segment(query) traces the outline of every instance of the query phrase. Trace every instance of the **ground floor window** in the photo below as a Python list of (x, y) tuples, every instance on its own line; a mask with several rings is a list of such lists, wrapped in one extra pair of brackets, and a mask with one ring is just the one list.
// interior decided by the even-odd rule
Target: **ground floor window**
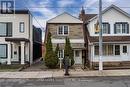
[(0, 58), (7, 58), (7, 45), (5, 44), (0, 44)]
[(123, 53), (127, 53), (127, 46), (123, 46)]
[(58, 55), (59, 58), (64, 58), (64, 50), (59, 50)]
[[(120, 45), (103, 45), (103, 55), (107, 55), (105, 56), (110, 55), (120, 55)], [(94, 51), (95, 55), (99, 55), (99, 46), (97, 44), (94, 48)], [(127, 51), (126, 48), (127, 47), (122, 48), (124, 49), (124, 52)]]

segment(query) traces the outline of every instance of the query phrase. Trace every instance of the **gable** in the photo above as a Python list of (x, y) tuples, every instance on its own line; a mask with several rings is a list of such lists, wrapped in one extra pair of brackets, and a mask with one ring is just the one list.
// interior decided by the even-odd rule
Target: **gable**
[(51, 19), (46, 22), (48, 23), (84, 23), (82, 21), (75, 17), (67, 13), (62, 13), (64, 14), (61, 14), (57, 16), (56, 17)]
[[(112, 14), (108, 16), (112, 16), (116, 17), (114, 14), (119, 15), (119, 14), (126, 17), (129, 18), (130, 18), (130, 14), (129, 14), (123, 10), (118, 7), (114, 5), (112, 5), (110, 6), (104, 10), (102, 12), (103, 15), (110, 13), (108, 14)], [(89, 20), (90, 21), (91, 21), (97, 18), (98, 16), (98, 15), (94, 17)], [(112, 11), (116, 13), (113, 14)], [(118, 14), (117, 14), (117, 13), (118, 13)]]

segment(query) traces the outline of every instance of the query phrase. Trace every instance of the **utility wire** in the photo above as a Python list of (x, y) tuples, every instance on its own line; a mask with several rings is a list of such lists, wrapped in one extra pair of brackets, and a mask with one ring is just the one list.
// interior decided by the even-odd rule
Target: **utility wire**
[(34, 17), (30, 10), (26, 5), (25, 1), (23, 0), (24, 2), (25, 7), (28, 11), (29, 9), (29, 11), (31, 15), (38, 24), (44, 33), (45, 31), (44, 27), (42, 27), (42, 26), (36, 18), (35, 15)]

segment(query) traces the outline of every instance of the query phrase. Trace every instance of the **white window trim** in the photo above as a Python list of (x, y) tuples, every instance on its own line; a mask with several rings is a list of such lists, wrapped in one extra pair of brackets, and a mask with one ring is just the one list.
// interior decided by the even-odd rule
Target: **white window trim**
[[(122, 51), (123, 47), (123, 46), (126, 46), (127, 46), (127, 51), (128, 53), (128, 45), (123, 45), (122, 47), (122, 45), (120, 44), (112, 44), (113, 46), (113, 55), (102, 55), (105, 56), (113, 56), (117, 57), (122, 55), (123, 51), (122, 53), (123, 49)], [(120, 55), (115, 55), (115, 45), (119, 45), (120, 47)], [(100, 55), (95, 55), (95, 44), (94, 46), (94, 50), (93, 48), (94, 54), (94, 56), (98, 56)]]
[[(68, 36), (69, 34), (69, 25), (59, 25), (57, 29), (57, 35), (62, 36)], [(64, 34), (64, 30), (64, 26), (68, 26), (68, 34)], [(63, 27), (62, 30), (63, 28), (63, 33), (61, 34), (59, 34), (59, 26), (62, 26)]]
[[(60, 58), (58, 59), (63, 59), (64, 57), (64, 49), (60, 49), (63, 51), (63, 58), (58, 57)], [(59, 56), (59, 51), (58, 54)]]

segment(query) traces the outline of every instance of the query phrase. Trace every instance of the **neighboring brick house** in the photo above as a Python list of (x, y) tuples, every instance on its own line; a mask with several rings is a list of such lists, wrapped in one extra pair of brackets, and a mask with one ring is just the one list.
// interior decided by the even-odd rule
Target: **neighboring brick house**
[[(15, 63), (23, 64), (28, 63), (32, 64), (35, 58), (41, 57), (41, 51), (39, 51), (40, 48), (40, 44), (42, 43), (41, 38), (42, 38), (41, 34), (41, 30), (33, 27), (32, 21), (32, 17), (29, 11), (27, 10), (15, 10), (15, 13), (8, 13), (0, 14), (0, 63), (8, 64), (9, 65)], [(39, 56), (32, 55), (36, 52), (40, 52), (36, 54)], [(38, 48), (39, 48), (39, 49), (33, 49), (35, 48), (33, 47)]]
[(83, 64), (83, 60), (85, 59), (85, 54), (83, 53), (87, 53), (85, 51), (84, 42), (85, 44), (84, 38), (83, 31), (83, 27), (82, 24), (84, 23), (77, 18), (67, 13), (63, 13), (59, 15), (54, 18), (51, 19), (47, 21), (46, 31), (45, 40), (45, 44), (47, 40), (46, 40), (48, 32), (50, 32), (52, 35), (52, 41), (54, 51), (57, 45), (58, 43), (60, 48), (59, 54), (59, 58), (64, 58), (64, 51), (65, 39), (67, 36), (70, 40), (70, 42), (74, 52), (74, 56), (75, 64)]
[[(104, 66), (112, 66), (118, 67), (126, 66), (123, 68), (128, 68), (127, 65), (130, 65), (130, 30), (129, 26), (130, 24), (130, 15), (118, 7), (114, 5), (111, 5), (111, 6), (107, 8), (102, 12), (103, 20), (103, 25), (102, 23), (103, 31), (103, 57), (102, 59), (104, 63)], [(85, 12), (83, 8), (79, 17), (80, 19), (84, 21), (84, 27), (86, 43), (86, 49), (88, 50), (87, 54), (90, 67), (95, 66), (93, 67), (98, 66), (99, 58), (99, 32), (96, 30), (95, 25), (97, 23), (98, 19), (98, 15), (96, 14), (85, 14)]]

